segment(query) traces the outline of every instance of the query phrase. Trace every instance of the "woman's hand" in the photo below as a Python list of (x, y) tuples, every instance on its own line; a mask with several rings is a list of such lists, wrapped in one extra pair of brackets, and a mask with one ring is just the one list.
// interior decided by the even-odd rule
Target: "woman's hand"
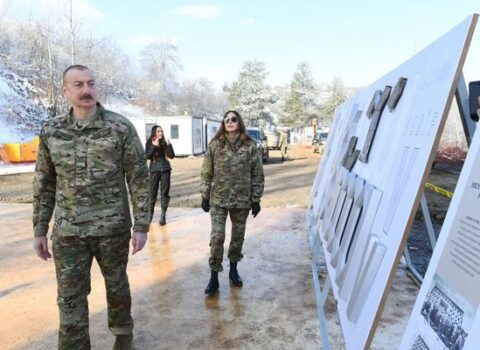
[(170, 145), (170, 139), (168, 138), (164, 139), (166, 140), (167, 145)]

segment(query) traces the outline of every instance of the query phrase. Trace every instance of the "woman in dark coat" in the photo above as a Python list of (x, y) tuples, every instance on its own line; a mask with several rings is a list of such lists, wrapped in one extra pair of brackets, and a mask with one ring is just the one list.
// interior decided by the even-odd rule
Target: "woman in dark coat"
[(150, 161), (150, 192), (151, 202), (150, 208), (151, 218), (153, 218), (154, 209), (158, 193), (159, 186), (160, 184), (160, 201), (162, 210), (159, 225), (166, 225), (166, 213), (170, 199), (169, 193), (170, 189), (170, 177), (172, 168), (168, 159), (167, 158), (173, 159), (175, 155), (174, 151), (169, 139), (166, 139), (164, 135), (163, 130), (160, 126), (156, 125), (151, 128), (151, 134), (146, 144), (146, 156)]

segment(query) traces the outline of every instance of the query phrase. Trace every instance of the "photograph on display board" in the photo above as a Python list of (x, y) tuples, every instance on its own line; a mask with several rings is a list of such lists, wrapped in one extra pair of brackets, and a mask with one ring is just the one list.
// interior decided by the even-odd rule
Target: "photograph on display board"
[(422, 337), (420, 336), (418, 336), (410, 349), (411, 350), (430, 350), (430, 349), (426, 344)]
[(474, 308), (470, 303), (460, 299), (459, 295), (449, 288), (439, 276), (435, 274), (432, 285), (421, 308), (421, 314), (428, 325), (436, 334), (437, 346), (443, 345), (442, 349), (455, 350), (462, 350), (467, 337), (473, 318), (468, 316), (473, 314)]

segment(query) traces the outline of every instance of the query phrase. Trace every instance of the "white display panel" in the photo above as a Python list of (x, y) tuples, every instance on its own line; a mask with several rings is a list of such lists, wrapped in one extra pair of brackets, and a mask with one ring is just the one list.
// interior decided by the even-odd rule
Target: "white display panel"
[(369, 347), (419, 202), (458, 82), (477, 19), (477, 15), (473, 15), (399, 67), (360, 92), (337, 109), (326, 147), (324, 157), (315, 179), (311, 202), (307, 215), (311, 230), (310, 234), (319, 235), (322, 245), (347, 349), (357, 350)]
[(480, 204), (480, 134), (477, 130), (474, 136), (453, 197), (436, 246), (405, 332), (402, 342), (401, 349), (415, 349), (415, 343), (421, 338), (427, 349), (474, 350), (480, 349)]

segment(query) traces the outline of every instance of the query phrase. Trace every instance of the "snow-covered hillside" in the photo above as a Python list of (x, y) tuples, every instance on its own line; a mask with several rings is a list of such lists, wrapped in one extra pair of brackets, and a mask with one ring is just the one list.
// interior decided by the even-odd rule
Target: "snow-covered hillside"
[(0, 143), (27, 141), (31, 140), (39, 131), (43, 122), (47, 117), (47, 111), (46, 104), (35, 96), (40, 95), (34, 86), (30, 84), (28, 80), (12, 70), (0, 57)]

